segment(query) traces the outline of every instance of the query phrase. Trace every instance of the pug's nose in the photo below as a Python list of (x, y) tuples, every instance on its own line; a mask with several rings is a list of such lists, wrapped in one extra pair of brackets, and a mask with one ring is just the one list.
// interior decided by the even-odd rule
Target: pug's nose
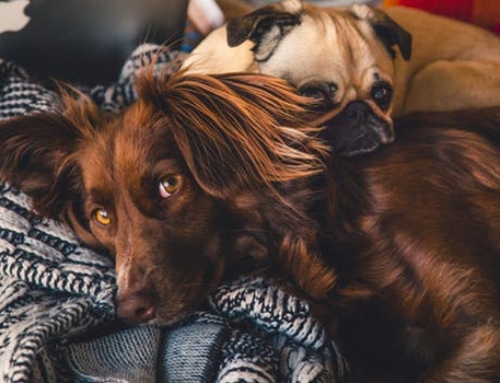
[(344, 114), (348, 122), (355, 124), (365, 121), (369, 117), (372, 112), (368, 105), (363, 102), (355, 101), (347, 105), (345, 109)]
[(123, 320), (128, 323), (137, 324), (146, 323), (155, 318), (156, 312), (156, 304), (154, 299), (146, 294), (140, 293), (134, 293), (124, 296), (119, 296), (117, 300), (117, 315)]

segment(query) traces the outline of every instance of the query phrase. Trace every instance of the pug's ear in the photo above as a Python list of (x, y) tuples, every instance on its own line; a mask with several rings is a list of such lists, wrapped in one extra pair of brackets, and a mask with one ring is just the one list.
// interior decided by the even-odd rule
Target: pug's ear
[(284, 36), (291, 30), (293, 26), (300, 24), (302, 8), (302, 2), (299, 0), (290, 0), (274, 4), (260, 8), (255, 11), (241, 17), (229, 20), (226, 27), (228, 44), (231, 48), (243, 44), (247, 39), (256, 43), (254, 50), (257, 60), (265, 60), (276, 47)]
[(394, 50), (394, 46), (398, 46), (403, 58), (407, 61), (410, 60), (412, 48), (412, 38), (411, 34), (398, 24), (382, 10), (375, 7), (370, 7), (366, 5), (357, 4), (350, 7), (352, 13), (358, 18), (362, 20), (367, 20), (374, 30), (377, 36), (385, 46), (391, 56), (395, 59), (396, 53)]

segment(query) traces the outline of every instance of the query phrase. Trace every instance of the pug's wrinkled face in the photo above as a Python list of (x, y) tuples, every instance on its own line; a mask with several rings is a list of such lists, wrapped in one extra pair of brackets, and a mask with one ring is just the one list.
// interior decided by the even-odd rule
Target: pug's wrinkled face
[[(225, 33), (218, 31), (201, 43), (194, 53), (204, 64), (208, 63), (207, 56), (213, 53), (218, 56), (212, 64), (212, 72), (217, 62), (217, 71), (232, 70), (250, 70), (286, 79), (304, 95), (318, 100), (314, 111), (318, 117), (313, 123), (325, 125), (324, 135), (339, 154), (349, 156), (370, 152), (381, 145), (392, 142), (394, 138), (391, 115), (393, 95), (393, 60), (396, 54), (395, 45), (404, 59), (409, 59), (411, 52), (411, 36), (381, 10), (363, 5), (356, 5), (345, 8), (327, 8), (315, 7), (297, 0), (288, 0), (263, 7), (242, 17), (230, 20), (225, 28)], [(228, 47), (225, 54), (219, 46), (225, 43)], [(228, 40), (224, 43), (220, 41), (222, 35)]]
[(377, 37), (371, 25), (363, 19), (356, 19), (351, 11), (339, 12), (316, 11), (305, 8), (299, 23), (278, 40), (264, 36), (260, 43), (256, 45), (255, 56), (260, 72), (286, 79), (304, 95), (317, 99), (317, 110), (321, 123), (326, 125), (325, 136), (340, 154), (350, 156), (372, 151), (380, 145), (392, 142), (394, 138), (391, 119), (393, 66), (392, 59), (385, 47)]

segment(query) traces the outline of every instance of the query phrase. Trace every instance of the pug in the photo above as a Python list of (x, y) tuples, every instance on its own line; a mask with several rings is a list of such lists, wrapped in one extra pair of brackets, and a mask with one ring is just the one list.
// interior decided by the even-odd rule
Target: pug
[(245, 71), (253, 71), (284, 78), (305, 95), (317, 99), (317, 123), (325, 125), (324, 133), (340, 154), (350, 156), (366, 153), (394, 140), (392, 117), (419, 111), (441, 111), (500, 104), (500, 38), (482, 28), (415, 9), (402, 7), (389, 7), (384, 9), (357, 4), (346, 7), (320, 7), (297, 0), (285, 0), (255, 10), (245, 15), (231, 19), (222, 27), (209, 34), (185, 60), (182, 67), (191, 72), (215, 73)]

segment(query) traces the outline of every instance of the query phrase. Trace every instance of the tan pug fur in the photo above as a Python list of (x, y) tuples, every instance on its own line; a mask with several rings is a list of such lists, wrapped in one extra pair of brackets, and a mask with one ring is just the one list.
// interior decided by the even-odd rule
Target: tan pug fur
[[(500, 104), (500, 37), (478, 27), (411, 8), (391, 7), (383, 10), (359, 4), (347, 7), (331, 8), (318, 7), (299, 0), (287, 0), (263, 7), (243, 16), (232, 19), (225, 25), (209, 34), (183, 63), (190, 72), (217, 73), (243, 71), (259, 72), (285, 78), (303, 93), (323, 99), (329, 118), (333, 118), (356, 100), (370, 108), (374, 118), (385, 121), (387, 128), (379, 121), (375, 124), (378, 136), (362, 143), (352, 143), (343, 151), (349, 155), (370, 151), (393, 140), (392, 117), (418, 111), (439, 111)], [(365, 111), (356, 110), (350, 115), (365, 115)], [(381, 83), (389, 89), (375, 89)], [(392, 98), (387, 106), (387, 97)], [(348, 142), (355, 137), (347, 137)]]
[(411, 33), (413, 42), (412, 57), (408, 62), (396, 58), (395, 63), (395, 97), (394, 114), (398, 115), (416, 111), (439, 111), (460, 109), (470, 107), (500, 105), (500, 37), (482, 28), (415, 9), (400, 7), (390, 7), (384, 11), (400, 25)]

